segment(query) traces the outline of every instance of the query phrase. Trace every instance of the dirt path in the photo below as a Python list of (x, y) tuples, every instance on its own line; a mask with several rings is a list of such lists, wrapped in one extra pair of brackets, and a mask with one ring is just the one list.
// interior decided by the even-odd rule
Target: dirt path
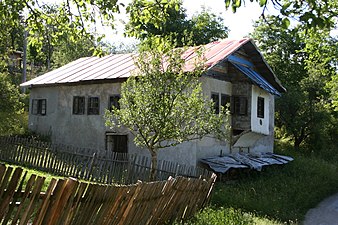
[(323, 201), (315, 208), (308, 211), (305, 217), (304, 225), (338, 225), (338, 193), (334, 195), (330, 197), (329, 197)]

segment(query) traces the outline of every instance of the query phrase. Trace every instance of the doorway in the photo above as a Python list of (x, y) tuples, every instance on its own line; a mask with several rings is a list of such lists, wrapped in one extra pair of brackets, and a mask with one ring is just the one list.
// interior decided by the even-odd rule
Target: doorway
[(117, 153), (128, 153), (128, 148), (127, 139), (128, 141), (127, 135), (123, 135), (111, 134), (107, 133), (106, 136), (106, 150)]

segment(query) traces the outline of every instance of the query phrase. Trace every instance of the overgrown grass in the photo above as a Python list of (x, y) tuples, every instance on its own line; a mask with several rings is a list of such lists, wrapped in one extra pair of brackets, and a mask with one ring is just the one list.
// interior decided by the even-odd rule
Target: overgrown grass
[(191, 219), (185, 222), (178, 223), (174, 223), (174, 225), (232, 225), (250, 225), (254, 224), (261, 225), (280, 225), (281, 223), (262, 217), (257, 216), (252, 213), (248, 213), (243, 211), (239, 209), (235, 209), (230, 207), (226, 208), (221, 207), (217, 208), (209, 207), (198, 213)]
[(321, 155), (316, 153), (308, 154), (300, 153), (293, 150), (285, 150), (291, 148), (282, 146), (277, 148), (277, 153), (292, 156), (295, 160), (287, 165), (268, 167), (261, 172), (252, 172), (240, 174), (239, 178), (230, 182), (217, 182), (214, 191), (211, 202), (211, 206), (205, 209), (190, 220), (182, 224), (196, 225), (241, 224), (275, 225), (276, 224), (300, 224), (308, 210), (315, 207), (324, 199), (338, 192), (338, 162), (330, 161), (322, 159)]
[(305, 215), (308, 210), (314, 207), (325, 198), (337, 192), (338, 192), (338, 169), (337, 164), (333, 164), (313, 156), (308, 156), (292, 152), (282, 152), (294, 157), (294, 161), (287, 165), (266, 168), (262, 173), (251, 173), (230, 184), (221, 183), (217, 183), (211, 203), (217, 207), (230, 207), (239, 208), (244, 211), (252, 212), (256, 215), (272, 218), (279, 221), (297, 223), (303, 220)]
[(0, 161), (0, 163), (5, 165), (9, 167), (9, 166), (15, 169), (15, 168), (19, 167), (24, 169), (23, 170), (22, 176), (27, 172), (23, 185), (23, 189), (25, 188), (27, 183), (29, 179), (33, 174), (37, 176), (45, 177), (45, 180), (41, 191), (46, 191), (52, 179), (64, 179), (64, 177), (54, 175), (44, 172), (32, 169), (26, 168), (22, 166), (19, 166), (10, 164), (3, 162)]

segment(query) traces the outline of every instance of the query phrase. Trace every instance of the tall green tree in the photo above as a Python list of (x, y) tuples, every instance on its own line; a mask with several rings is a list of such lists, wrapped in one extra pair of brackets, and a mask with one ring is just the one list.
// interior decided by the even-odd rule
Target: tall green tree
[(228, 38), (229, 29), (224, 25), (224, 21), (222, 17), (215, 15), (217, 14), (211, 13), (208, 9), (203, 7), (201, 12), (194, 14), (190, 20), (187, 20), (188, 27), (186, 29), (190, 35), (192, 45), (203, 45), (219, 39)]
[(203, 61), (196, 62), (196, 66), (194, 71), (184, 71), (185, 60), (182, 57), (183, 49), (171, 49), (162, 41), (157, 44), (162, 48), (153, 48), (145, 52), (140, 53), (136, 62), (138, 69), (137, 73), (122, 84), (121, 93), (120, 108), (113, 108), (112, 112), (106, 110), (106, 125), (110, 127), (126, 127), (135, 137), (134, 141), (137, 145), (148, 149), (152, 157), (152, 179), (155, 179), (155, 170), (157, 167), (157, 154), (159, 149), (177, 145), (183, 142), (196, 139), (200, 139), (209, 134), (214, 134), (220, 139), (225, 139), (229, 132), (229, 128), (228, 117), (225, 113), (215, 114), (211, 100), (203, 97), (201, 86), (199, 79), (204, 70)]
[(14, 133), (22, 132), (21, 131), (19, 116), (23, 113), (23, 105), (20, 101), (20, 94), (17, 87), (12, 84), (9, 73), (2, 71), (0, 74), (0, 95), (1, 99), (0, 104), (0, 136), (7, 135), (11, 135)]
[(312, 30), (306, 27), (300, 25), (292, 29), (283, 27), (283, 19), (276, 17), (267, 17), (268, 23), (262, 20), (257, 23), (254, 33), (252, 34), (253, 38), (257, 40), (260, 48), (263, 52), (267, 61), (288, 91), (280, 98), (276, 99), (276, 124), (285, 135), (292, 138), (295, 148), (299, 148), (301, 144), (309, 144), (313, 146), (320, 146), (320, 138), (326, 135), (320, 131), (330, 123), (332, 116), (330, 104), (330, 90), (326, 87), (336, 73), (336, 69), (334, 68), (335, 58), (333, 53), (337, 43), (330, 36), (328, 30)]
[(186, 10), (183, 8), (181, 0), (170, 0), (158, 1), (154, 0), (150, 1), (144, 0), (134, 0), (127, 8), (130, 19), (126, 26), (125, 33), (128, 36), (137, 38), (143, 41), (155, 36), (164, 37), (168, 38), (173, 45), (180, 47), (186, 45), (198, 45), (205, 44), (218, 39), (228, 37), (228, 28), (223, 23), (223, 19), (212, 13), (209, 13), (207, 9), (203, 8), (202, 12), (194, 15), (191, 19), (187, 19)]

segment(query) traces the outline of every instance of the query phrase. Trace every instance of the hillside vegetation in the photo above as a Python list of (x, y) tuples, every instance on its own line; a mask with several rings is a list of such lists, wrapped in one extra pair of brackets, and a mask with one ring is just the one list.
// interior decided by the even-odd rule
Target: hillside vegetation
[(296, 153), (291, 147), (285, 146), (277, 146), (278, 153), (292, 156), (295, 160), (287, 165), (267, 167), (261, 172), (252, 172), (240, 174), (238, 179), (226, 182), (217, 182), (214, 191), (210, 206), (189, 221), (181, 224), (209, 225), (226, 224), (300, 224), (308, 210), (315, 207), (324, 199), (338, 192), (338, 163), (331, 160), (327, 160), (325, 155), (315, 154), (308, 154), (301, 151)]

